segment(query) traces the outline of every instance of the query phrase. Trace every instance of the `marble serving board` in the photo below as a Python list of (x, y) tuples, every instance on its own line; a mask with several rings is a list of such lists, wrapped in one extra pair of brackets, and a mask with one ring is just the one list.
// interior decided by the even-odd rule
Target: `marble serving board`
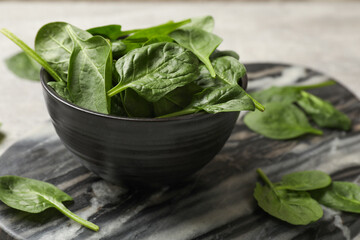
[[(332, 130), (324, 130), (323, 136), (307, 135), (294, 140), (280, 141), (267, 139), (247, 129), (240, 118), (235, 127), (231, 136), (222, 150), (214, 159), (194, 176), (178, 185), (155, 190), (128, 189), (107, 183), (90, 172), (80, 164), (62, 144), (54, 131), (50, 121), (43, 124), (28, 137), (16, 143), (5, 152), (0, 159), (0, 175), (16, 175), (38, 179), (52, 183), (73, 197), (75, 201), (67, 205), (69, 209), (82, 217), (99, 225), (101, 230), (96, 233), (65, 217), (53, 208), (39, 214), (30, 214), (12, 209), (0, 202), (0, 239), (34, 239), (38, 240), (97, 239), (152, 239), (156, 240), (221, 239), (360, 239), (360, 215), (340, 212), (324, 208), (324, 217), (319, 221), (306, 226), (294, 226), (271, 217), (257, 206), (253, 196), (253, 190), (258, 179), (255, 169), (261, 167), (273, 181), (279, 181), (282, 175), (295, 171), (308, 170), (320, 170), (331, 174), (333, 179), (350, 181), (360, 184), (360, 103), (344, 86), (336, 85), (310, 91), (329, 101), (352, 119), (352, 130), (348, 132)], [(257, 90), (275, 85), (311, 84), (329, 80), (327, 76), (304, 67), (279, 64), (248, 64), (249, 90)]]

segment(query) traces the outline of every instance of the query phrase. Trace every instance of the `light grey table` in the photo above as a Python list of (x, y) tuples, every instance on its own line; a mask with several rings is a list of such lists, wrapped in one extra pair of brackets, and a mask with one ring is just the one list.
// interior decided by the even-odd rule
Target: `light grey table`
[[(283, 3), (279, 2), (263, 3), (212, 2), (184, 3), (177, 2), (167, 3), (163, 2), (131, 3), (123, 2), (119, 3), (111, 2), (98, 3), (94, 2), (0, 2), (0, 27), (5, 27), (11, 30), (32, 47), (36, 32), (44, 24), (53, 21), (66, 21), (85, 29), (92, 26), (114, 23), (123, 25), (124, 29), (143, 27), (162, 23), (170, 19), (179, 20), (194, 16), (213, 15), (216, 21), (215, 33), (221, 36), (224, 40), (220, 47), (222, 49), (233, 49), (239, 53), (243, 62), (278, 62), (304, 65), (326, 73), (334, 77), (360, 97), (360, 66), (360, 3), (351, 2), (335, 3)], [(39, 83), (20, 79), (7, 70), (3, 60), (19, 51), (19, 48), (3, 36), (0, 36), (0, 111), (1, 133), (6, 135), (0, 146), (0, 154), (10, 145), (32, 129), (49, 118), (46, 111)]]

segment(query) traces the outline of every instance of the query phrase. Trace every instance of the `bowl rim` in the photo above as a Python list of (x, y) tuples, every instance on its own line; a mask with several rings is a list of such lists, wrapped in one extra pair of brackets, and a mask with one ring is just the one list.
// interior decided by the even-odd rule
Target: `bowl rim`
[(151, 118), (129, 117), (124, 117), (101, 113), (86, 109), (78, 106), (72, 103), (61, 97), (48, 85), (49, 79), (53, 79), (51, 75), (42, 67), (40, 73), (40, 78), (41, 84), (43, 88), (52, 98), (61, 103), (75, 110), (82, 112), (86, 114), (94, 115), (100, 117), (110, 119), (114, 119), (126, 121), (149, 122), (163, 122), (176, 121), (191, 120), (201, 118), (211, 117), (217, 114), (212, 114), (203, 112), (190, 114), (179, 116), (164, 118)]

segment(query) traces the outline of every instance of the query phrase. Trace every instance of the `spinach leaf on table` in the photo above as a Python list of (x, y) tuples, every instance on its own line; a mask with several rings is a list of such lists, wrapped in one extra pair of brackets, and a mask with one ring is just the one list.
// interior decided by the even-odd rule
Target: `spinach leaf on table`
[(316, 221), (322, 217), (323, 211), (321, 207), (315, 200), (311, 198), (310, 194), (306, 192), (277, 189), (274, 185), (262, 171), (258, 168), (257, 172), (265, 182), (264, 186), (258, 183), (257, 182), (254, 192), (254, 196), (257, 201), (259, 206), (265, 211), (271, 215), (282, 220), (295, 225), (306, 225), (312, 222)]
[(195, 94), (191, 102), (187, 107), (180, 111), (161, 116), (162, 118), (166, 117), (170, 117), (188, 114), (195, 113), (201, 111), (205, 111), (209, 113), (229, 112), (238, 111), (253, 111), (255, 107), (253, 102), (241, 87), (237, 86), (226, 85), (222, 87), (205, 88), (202, 92)]
[(38, 54), (26, 44), (15, 35), (7, 29), (3, 28), (4, 29), (0, 29), (0, 32), (3, 34), (16, 44), (31, 58), (38, 62), (54, 79), (54, 80), (59, 82), (64, 80), (58, 75), (58, 74), (46, 60), (45, 60)]
[(326, 187), (330, 185), (331, 183), (331, 179), (329, 175), (323, 172), (319, 171), (303, 171), (301, 172), (296, 172), (289, 174), (283, 176), (281, 182), (277, 185), (276, 186), (277, 189), (283, 189), (299, 191), (305, 191), (318, 189)]
[(63, 81), (67, 81), (67, 77), (69, 66), (70, 57), (72, 53), (74, 44), (67, 30), (67, 26), (71, 26), (71, 27), (78, 37), (83, 40), (86, 40), (92, 37), (92, 35), (86, 31), (80, 29), (67, 23), (63, 22), (55, 22), (44, 25), (39, 31), (36, 36), (35, 41), (35, 50), (51, 67), (55, 72), (59, 74)]
[(10, 207), (23, 211), (31, 213), (39, 213), (49, 208), (55, 208), (68, 217), (88, 228), (95, 231), (99, 230), (98, 226), (77, 216), (65, 207), (62, 202), (73, 200), (70, 196), (60, 190), (53, 185), (48, 183), (32, 179), (15, 176), (2, 176), (0, 179), (0, 200)]
[(112, 82), (112, 60), (110, 43), (101, 36), (95, 36), (84, 40), (76, 33), (69, 24), (66, 29), (73, 42), (73, 48), (69, 62), (68, 83), (69, 94), (73, 102), (77, 105), (84, 108), (102, 113), (110, 113), (110, 99), (107, 95), (107, 91), (111, 88)]
[(188, 28), (184, 29), (178, 29), (168, 35), (175, 40), (178, 44), (188, 49), (194, 53), (205, 65), (209, 71), (212, 77), (215, 77), (216, 75), (215, 71), (210, 61), (209, 57), (222, 41), (222, 39), (216, 35), (198, 28)]
[(122, 57), (116, 63), (116, 68), (120, 79), (119, 83), (108, 92), (108, 96), (113, 96), (123, 91), (128, 88), (132, 88), (134, 90), (141, 96), (150, 102), (155, 102), (159, 100), (174, 89), (185, 85), (195, 80), (198, 75), (198, 60), (194, 54), (174, 43), (156, 43), (141, 48), (135, 49)]
[(330, 208), (343, 211), (349, 212), (360, 213), (360, 186), (354, 183), (348, 182), (334, 181), (330, 186), (324, 189), (321, 189), (311, 192), (311, 196), (317, 200), (320, 203)]
[(31, 58), (24, 52), (21, 52), (5, 60), (5, 62), (9, 70), (10, 70), (16, 75), (21, 78), (31, 80), (40, 81), (40, 68), (41, 68), (40, 64), (35, 61), (35, 60)]
[(250, 129), (267, 137), (273, 139), (289, 139), (293, 138), (309, 133), (320, 135), (323, 133), (319, 130), (312, 127), (308, 121), (306, 115), (298, 108), (295, 105), (286, 103), (278, 102), (270, 102), (265, 105), (266, 111), (262, 112), (257, 111), (249, 113), (244, 117), (244, 122)]
[(347, 116), (336, 109), (333, 105), (328, 102), (321, 99), (305, 91), (301, 91), (301, 98), (297, 102), (301, 108), (305, 111), (318, 126), (322, 127), (335, 128), (347, 131), (351, 126), (351, 120)]

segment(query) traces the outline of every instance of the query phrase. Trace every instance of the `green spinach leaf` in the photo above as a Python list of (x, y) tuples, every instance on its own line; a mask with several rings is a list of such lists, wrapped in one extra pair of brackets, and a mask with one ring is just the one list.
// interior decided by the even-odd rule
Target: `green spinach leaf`
[(116, 40), (111, 43), (113, 59), (118, 59), (125, 54), (125, 51), (127, 47), (125, 43), (121, 40)]
[(222, 39), (216, 35), (203, 30), (198, 28), (188, 28), (184, 29), (179, 29), (168, 35), (174, 39), (177, 43), (193, 52), (205, 65), (208, 69), (213, 79), (216, 75), (215, 71), (210, 61), (209, 57), (222, 41)]
[(58, 82), (52, 81), (47, 83), (50, 87), (52, 87), (59, 96), (70, 102), (74, 102), (71, 99), (66, 83), (62, 81), (63, 82)]
[(83, 40), (89, 39), (93, 36), (86, 31), (82, 30), (64, 22), (54, 22), (45, 25), (39, 30), (36, 36), (35, 41), (35, 50), (54, 70), (62, 79), (63, 81), (67, 81), (67, 77), (69, 66), (70, 57), (72, 53), (73, 47), (73, 42), (67, 30), (67, 26), (71, 26), (74, 32)]
[(27, 79), (30, 80), (40, 81), (40, 70), (41, 66), (33, 59), (28, 56), (25, 52), (21, 52), (5, 60), (5, 62), (9, 70), (10, 70), (16, 75), (21, 78)]
[(205, 111), (209, 113), (229, 112), (240, 111), (253, 111), (255, 107), (253, 102), (245, 92), (240, 86), (234, 86), (227, 85), (220, 87), (208, 88), (197, 94), (195, 94), (191, 102), (187, 107), (180, 111), (161, 116), (161, 118), (170, 117), (189, 114), (194, 113), (201, 111)]
[(107, 91), (111, 88), (112, 82), (112, 60), (110, 43), (101, 36), (95, 36), (88, 39), (84, 40), (76, 33), (69, 24), (66, 29), (73, 42), (74, 45), (69, 63), (68, 84), (69, 93), (71, 98), (76, 105), (84, 108), (102, 113), (109, 113), (111, 104), (110, 100), (107, 96)]
[(72, 201), (71, 197), (57, 188), (53, 185), (48, 183), (32, 179), (15, 176), (2, 176), (0, 179), (0, 200), (10, 207), (23, 211), (31, 213), (38, 213), (43, 211), (46, 209), (53, 207), (57, 209), (68, 217), (88, 228), (95, 231), (99, 230), (98, 226), (77, 216), (65, 207), (62, 202), (65, 201)]
[(108, 93), (109, 96), (113, 96), (123, 91), (128, 88), (132, 88), (134, 90), (141, 96), (150, 102), (155, 102), (159, 100), (174, 89), (185, 85), (195, 80), (198, 75), (198, 60), (191, 52), (174, 43), (156, 43), (141, 48), (135, 49), (122, 57), (116, 63), (116, 68), (120, 78), (119, 84), (112, 88)]
[(133, 90), (130, 88), (124, 91), (124, 100), (123, 105), (129, 117), (135, 117), (150, 118), (154, 117), (153, 108), (152, 104), (140, 96)]
[(181, 27), (182, 28), (184, 29), (189, 28), (198, 28), (208, 32), (212, 32), (214, 27), (214, 20), (212, 16), (202, 16), (204, 17), (199, 17), (191, 18), (191, 22)]
[(91, 28), (86, 31), (93, 35), (99, 35), (105, 38), (107, 38), (111, 40), (116, 40), (122, 36), (125, 36), (122, 34), (124, 34), (121, 30), (121, 25), (111, 24), (112, 25), (108, 25), (92, 28)]
[(334, 128), (341, 129), (346, 131), (350, 129), (351, 125), (351, 120), (347, 116), (336, 109), (333, 105), (328, 102), (321, 99), (305, 91), (301, 91), (301, 98), (297, 102), (300, 106), (315, 122), (318, 126), (323, 127)]
[(53, 77), (55, 81), (62, 81), (62, 79), (52, 67), (52, 66), (47, 63), (43, 58), (21, 40), (15, 35), (8, 30), (4, 28), (2, 29), (0, 29), (0, 32), (3, 34), (20, 47), (28, 56), (36, 61)]
[(127, 39), (127, 40), (143, 38), (147, 38), (148, 40), (152, 38), (168, 36), (167, 35), (182, 26), (186, 24), (192, 22), (190, 21), (192, 20), (188, 19), (183, 21), (177, 22), (170, 21), (164, 24), (152, 27), (139, 30), (132, 35), (125, 39)]
[(283, 176), (280, 184), (276, 185), (277, 190), (278, 189), (283, 189), (299, 191), (305, 191), (318, 189), (326, 187), (330, 185), (331, 183), (331, 179), (329, 175), (323, 172), (319, 171), (303, 171), (301, 172), (296, 172), (289, 174)]
[(319, 203), (331, 208), (343, 211), (349, 212), (360, 213), (360, 186), (354, 183), (348, 182), (334, 181), (328, 188), (316, 190), (311, 192), (311, 196), (316, 199)]
[(244, 119), (244, 123), (252, 130), (266, 137), (273, 139), (289, 139), (297, 137), (307, 133), (311, 133), (321, 135), (322, 131), (314, 128), (310, 125), (305, 114), (298, 108), (293, 104), (278, 102), (271, 102), (265, 105), (266, 111), (262, 113), (258, 111), (253, 112), (246, 115)]
[(306, 192), (285, 190), (280, 189), (276, 189), (273, 184), (263, 172), (259, 168), (257, 171), (266, 184), (267, 185), (263, 186), (257, 182), (254, 192), (254, 196), (257, 201), (259, 206), (265, 211), (271, 215), (282, 220), (295, 225), (306, 225), (312, 222), (316, 221), (322, 217), (323, 213), (321, 206), (313, 199), (311, 198), (310, 194)]
[(230, 50), (226, 50), (220, 51), (221, 50), (216, 50), (211, 54), (210, 59), (211, 61), (217, 58), (225, 56), (229, 56), (234, 58), (238, 60), (239, 60), (240, 57), (239, 56), (235, 51)]
[(252, 96), (264, 104), (267, 103), (272, 102), (293, 103), (301, 99), (302, 97), (301, 92), (304, 90), (313, 89), (332, 85), (336, 83), (335, 81), (331, 80), (330, 81), (326, 81), (321, 83), (312, 85), (296, 86), (292, 86), (276, 87), (274, 86), (264, 90), (252, 93)]

